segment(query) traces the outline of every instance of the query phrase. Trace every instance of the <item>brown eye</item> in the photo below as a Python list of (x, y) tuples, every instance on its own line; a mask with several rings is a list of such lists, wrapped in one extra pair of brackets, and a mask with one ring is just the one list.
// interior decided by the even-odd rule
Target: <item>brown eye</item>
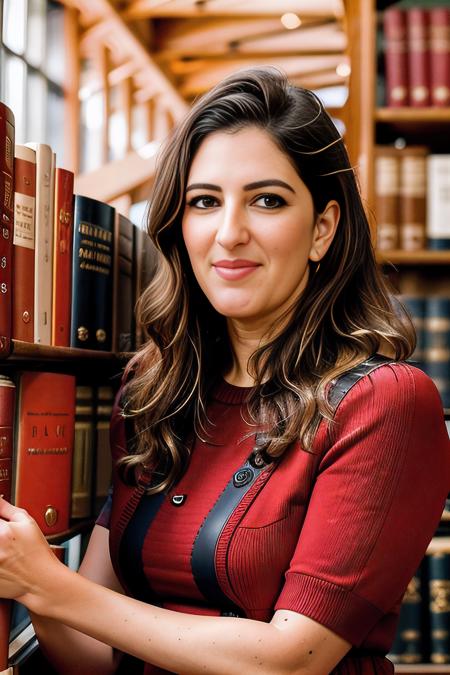
[(195, 197), (188, 202), (189, 206), (201, 209), (209, 209), (214, 207), (218, 205), (217, 201), (214, 197), (210, 196), (203, 195), (201, 196)]
[(284, 206), (286, 203), (284, 199), (278, 195), (272, 194), (265, 194), (260, 196), (254, 201), (255, 205), (260, 206), (266, 209), (275, 209)]

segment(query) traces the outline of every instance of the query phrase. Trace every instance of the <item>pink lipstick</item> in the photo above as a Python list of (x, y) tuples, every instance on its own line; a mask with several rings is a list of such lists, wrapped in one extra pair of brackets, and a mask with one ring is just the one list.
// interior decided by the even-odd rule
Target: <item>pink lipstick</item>
[(234, 260), (221, 260), (217, 261), (212, 264), (218, 276), (228, 281), (239, 280), (249, 275), (257, 269), (260, 265), (252, 261), (243, 259), (238, 259)]

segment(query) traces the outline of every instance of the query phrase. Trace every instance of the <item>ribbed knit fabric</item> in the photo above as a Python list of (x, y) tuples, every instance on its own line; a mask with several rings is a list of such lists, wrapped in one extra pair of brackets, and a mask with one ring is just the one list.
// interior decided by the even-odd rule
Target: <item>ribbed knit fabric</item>
[[(333, 675), (388, 675), (394, 667), (384, 658), (393, 640), (401, 597), (418, 564), (440, 518), (444, 499), (450, 488), (450, 451), (440, 400), (433, 383), (420, 371), (406, 364), (384, 365), (354, 385), (340, 406), (331, 429), (325, 421), (319, 429), (312, 452), (304, 452), (298, 445), (291, 447), (270, 474), (259, 476), (222, 530), (216, 545), (215, 563), (217, 578), (223, 592), (251, 618), (269, 622), (277, 609), (287, 609), (303, 614), (326, 626), (355, 646), (333, 671)], [(140, 553), (146, 576), (165, 607), (178, 611), (218, 615), (221, 608), (210, 606), (195, 583), (191, 567), (191, 555), (197, 533), (236, 469), (243, 463), (253, 447), (255, 429), (245, 422), (241, 411), (250, 391), (222, 383), (216, 388), (208, 408), (209, 436), (195, 442), (188, 470), (162, 504), (150, 526), (141, 552), (129, 551), (130, 557)], [(114, 499), (123, 506), (126, 502), (126, 488), (116, 481)], [(121, 507), (111, 523), (111, 540), (114, 547), (117, 523), (122, 527)], [(185, 495), (182, 507), (173, 505), (172, 496)], [(166, 672), (147, 664), (145, 674)], [(105, 513), (100, 524), (107, 525)]]

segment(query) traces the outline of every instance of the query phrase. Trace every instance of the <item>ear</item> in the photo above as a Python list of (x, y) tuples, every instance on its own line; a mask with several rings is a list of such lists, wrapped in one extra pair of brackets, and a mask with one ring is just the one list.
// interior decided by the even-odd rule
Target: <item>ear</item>
[(336, 232), (340, 217), (340, 207), (337, 201), (331, 199), (328, 203), (322, 213), (318, 215), (314, 228), (312, 244), (309, 255), (310, 261), (318, 262), (323, 258), (332, 242)]

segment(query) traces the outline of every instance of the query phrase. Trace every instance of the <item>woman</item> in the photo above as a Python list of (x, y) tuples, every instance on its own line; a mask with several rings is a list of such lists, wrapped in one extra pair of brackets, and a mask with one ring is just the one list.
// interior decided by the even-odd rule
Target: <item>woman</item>
[(449, 445), (438, 394), (432, 382), (419, 370), (403, 362), (414, 349), (412, 326), (392, 304), (373, 257), (369, 229), (342, 139), (317, 98), (310, 91), (294, 88), (274, 69), (244, 71), (225, 80), (196, 104), (162, 151), (149, 216), (149, 233), (162, 254), (156, 276), (140, 301), (140, 315), (148, 333), (148, 343), (131, 359), (112, 418), (111, 437), (114, 466), (114, 497), (101, 514), (78, 576), (57, 562), (28, 514), (3, 502), (0, 507), (0, 595), (20, 599), (31, 611), (41, 644), (61, 673), (114, 673), (123, 651), (147, 663), (142, 672), (299, 674), (393, 673), (385, 655), (393, 638), (401, 597), (438, 523), (450, 484)]

